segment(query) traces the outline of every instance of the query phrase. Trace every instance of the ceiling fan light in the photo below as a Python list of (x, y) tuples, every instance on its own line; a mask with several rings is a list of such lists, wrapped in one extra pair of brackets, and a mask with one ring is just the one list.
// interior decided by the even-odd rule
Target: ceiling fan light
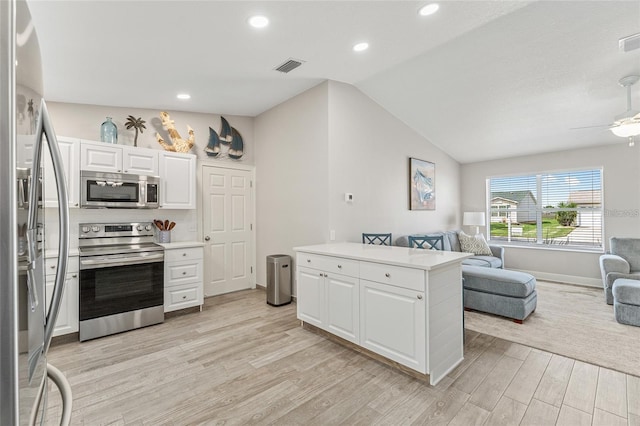
[(610, 129), (614, 135), (621, 137), (627, 137), (636, 136), (640, 135), (640, 122), (636, 123), (632, 123), (622, 124), (618, 126), (612, 127)]

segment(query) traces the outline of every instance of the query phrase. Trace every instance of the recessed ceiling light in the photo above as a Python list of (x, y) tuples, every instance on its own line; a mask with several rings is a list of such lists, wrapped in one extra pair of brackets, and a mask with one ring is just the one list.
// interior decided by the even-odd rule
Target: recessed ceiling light
[(259, 15), (255, 15), (257, 16), (252, 16), (248, 21), (251, 26), (255, 28), (262, 28), (266, 27), (269, 23), (269, 19), (267, 17)]
[(360, 52), (368, 49), (369, 45), (367, 42), (360, 42), (362, 43), (358, 43), (353, 46), (353, 50), (357, 52)]
[(434, 14), (439, 8), (439, 5), (436, 3), (433, 3), (426, 5), (419, 9), (418, 13), (422, 16), (426, 16)]
[(191, 98), (191, 96), (189, 94), (185, 93), (181, 93), (177, 95), (177, 98), (183, 100), (187, 100)]

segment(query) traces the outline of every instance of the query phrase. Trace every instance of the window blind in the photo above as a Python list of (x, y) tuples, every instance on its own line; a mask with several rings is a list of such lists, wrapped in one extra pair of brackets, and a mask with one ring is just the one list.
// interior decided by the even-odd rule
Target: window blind
[(524, 245), (547, 245), (589, 248), (602, 248), (602, 230), (603, 212), (602, 169), (587, 169), (491, 178), (487, 181), (490, 224), (490, 239)]

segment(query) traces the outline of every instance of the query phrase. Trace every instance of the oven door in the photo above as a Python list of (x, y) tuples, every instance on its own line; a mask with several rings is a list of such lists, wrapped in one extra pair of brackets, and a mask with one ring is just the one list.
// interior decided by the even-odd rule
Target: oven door
[(160, 252), (134, 254), (84, 257), (80, 259), (80, 291), (79, 316), (81, 321), (157, 306), (162, 306), (164, 302), (164, 254)]

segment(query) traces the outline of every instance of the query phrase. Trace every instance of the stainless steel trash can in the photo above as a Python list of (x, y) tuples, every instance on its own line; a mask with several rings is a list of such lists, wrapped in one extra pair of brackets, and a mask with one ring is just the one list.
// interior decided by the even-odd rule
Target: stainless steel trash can
[(267, 303), (274, 306), (279, 306), (287, 304), (291, 302), (292, 283), (291, 274), (291, 256), (282, 254), (268, 255), (266, 259), (267, 283)]

